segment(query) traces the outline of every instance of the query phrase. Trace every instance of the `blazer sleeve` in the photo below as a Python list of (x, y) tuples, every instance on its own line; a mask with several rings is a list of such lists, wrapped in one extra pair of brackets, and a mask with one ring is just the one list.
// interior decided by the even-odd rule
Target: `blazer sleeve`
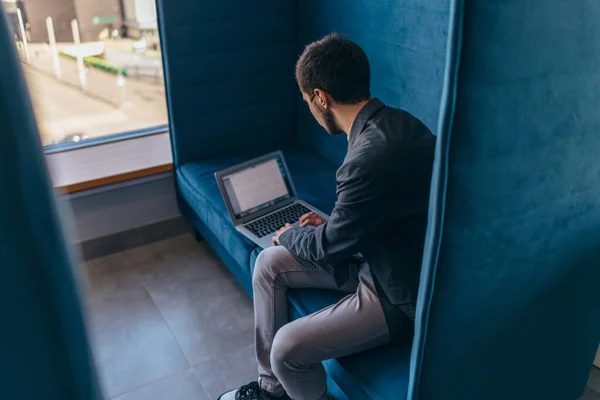
[(280, 244), (289, 250), (293, 254), (302, 259), (324, 265), (334, 265), (359, 252), (364, 242), (375, 239), (378, 231), (386, 226), (389, 219), (390, 205), (385, 203), (385, 190), (381, 175), (368, 166), (352, 163), (344, 166), (344, 170), (338, 175), (346, 177), (338, 183), (338, 199), (328, 221), (315, 229), (311, 228), (292, 228), (283, 233), (279, 239)]

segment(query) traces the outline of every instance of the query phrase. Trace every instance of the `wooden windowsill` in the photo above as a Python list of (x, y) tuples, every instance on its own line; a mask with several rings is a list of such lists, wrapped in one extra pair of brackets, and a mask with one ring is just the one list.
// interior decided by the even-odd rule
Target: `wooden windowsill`
[(172, 171), (172, 164), (167, 164), (162, 166), (152, 167), (140, 170), (97, 179), (57, 188), (61, 193), (69, 194), (100, 187), (145, 177), (155, 175), (166, 172)]
[(46, 158), (54, 185), (58, 190), (64, 193), (72, 193), (170, 171), (172, 167), (172, 158), (168, 132), (121, 141), (97, 145), (64, 152), (47, 154)]

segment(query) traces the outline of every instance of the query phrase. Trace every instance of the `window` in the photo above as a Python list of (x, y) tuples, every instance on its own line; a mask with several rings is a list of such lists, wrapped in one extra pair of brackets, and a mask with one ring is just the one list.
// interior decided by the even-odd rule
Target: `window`
[(59, 147), (66, 143), (85, 142), (91, 139), (125, 133), (166, 130), (168, 121), (166, 105), (160, 42), (158, 36), (155, 0), (1, 0), (7, 12), (29, 90), (44, 146)]

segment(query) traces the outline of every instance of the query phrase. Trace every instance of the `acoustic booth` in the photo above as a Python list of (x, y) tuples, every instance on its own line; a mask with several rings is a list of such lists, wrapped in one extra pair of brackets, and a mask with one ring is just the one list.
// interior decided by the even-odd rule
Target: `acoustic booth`
[[(347, 150), (346, 137), (329, 137), (315, 121), (302, 100), (294, 78), (294, 64), (305, 45), (333, 31), (344, 34), (364, 48), (371, 61), (372, 94), (391, 106), (402, 108), (420, 118), (438, 137), (430, 211), (413, 348), (389, 346), (325, 363), (330, 389), (337, 399), (458, 399), (462, 400), (575, 399), (582, 391), (600, 336), (600, 314), (597, 294), (600, 288), (600, 98), (600, 25), (600, 4), (583, 0), (548, 0), (541, 6), (537, 0), (384, 0), (210, 1), (202, 0), (158, 1), (158, 5), (177, 190), (181, 211), (250, 293), (253, 267), (260, 249), (233, 228), (213, 175), (216, 171), (277, 149), (283, 150), (300, 197), (328, 213), (336, 200), (335, 173)], [(344, 294), (319, 290), (290, 290), (291, 312), (295, 319), (338, 301)]]

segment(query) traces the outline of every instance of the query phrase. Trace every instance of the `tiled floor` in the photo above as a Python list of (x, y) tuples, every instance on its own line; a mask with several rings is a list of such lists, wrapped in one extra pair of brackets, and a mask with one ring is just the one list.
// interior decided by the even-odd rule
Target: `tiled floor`
[(253, 316), (251, 300), (206, 244), (197, 244), (191, 235), (186, 235), (87, 262), (87, 272), (89, 284), (88, 301), (91, 333), (99, 372), (106, 399), (131, 400), (213, 400), (226, 389), (246, 383), (256, 378), (256, 366), (253, 353)]
[(580, 400), (600, 400), (600, 369), (593, 366), (590, 376), (586, 390), (583, 396)]
[[(251, 300), (207, 245), (196, 243), (191, 234), (178, 237), (88, 262), (87, 271), (89, 284), (88, 297), (91, 331), (98, 368), (106, 400), (214, 400), (225, 390), (254, 380), (257, 375), (253, 349), (253, 321)], [(590, 378), (589, 386), (581, 400), (600, 400), (600, 370), (594, 369)]]

